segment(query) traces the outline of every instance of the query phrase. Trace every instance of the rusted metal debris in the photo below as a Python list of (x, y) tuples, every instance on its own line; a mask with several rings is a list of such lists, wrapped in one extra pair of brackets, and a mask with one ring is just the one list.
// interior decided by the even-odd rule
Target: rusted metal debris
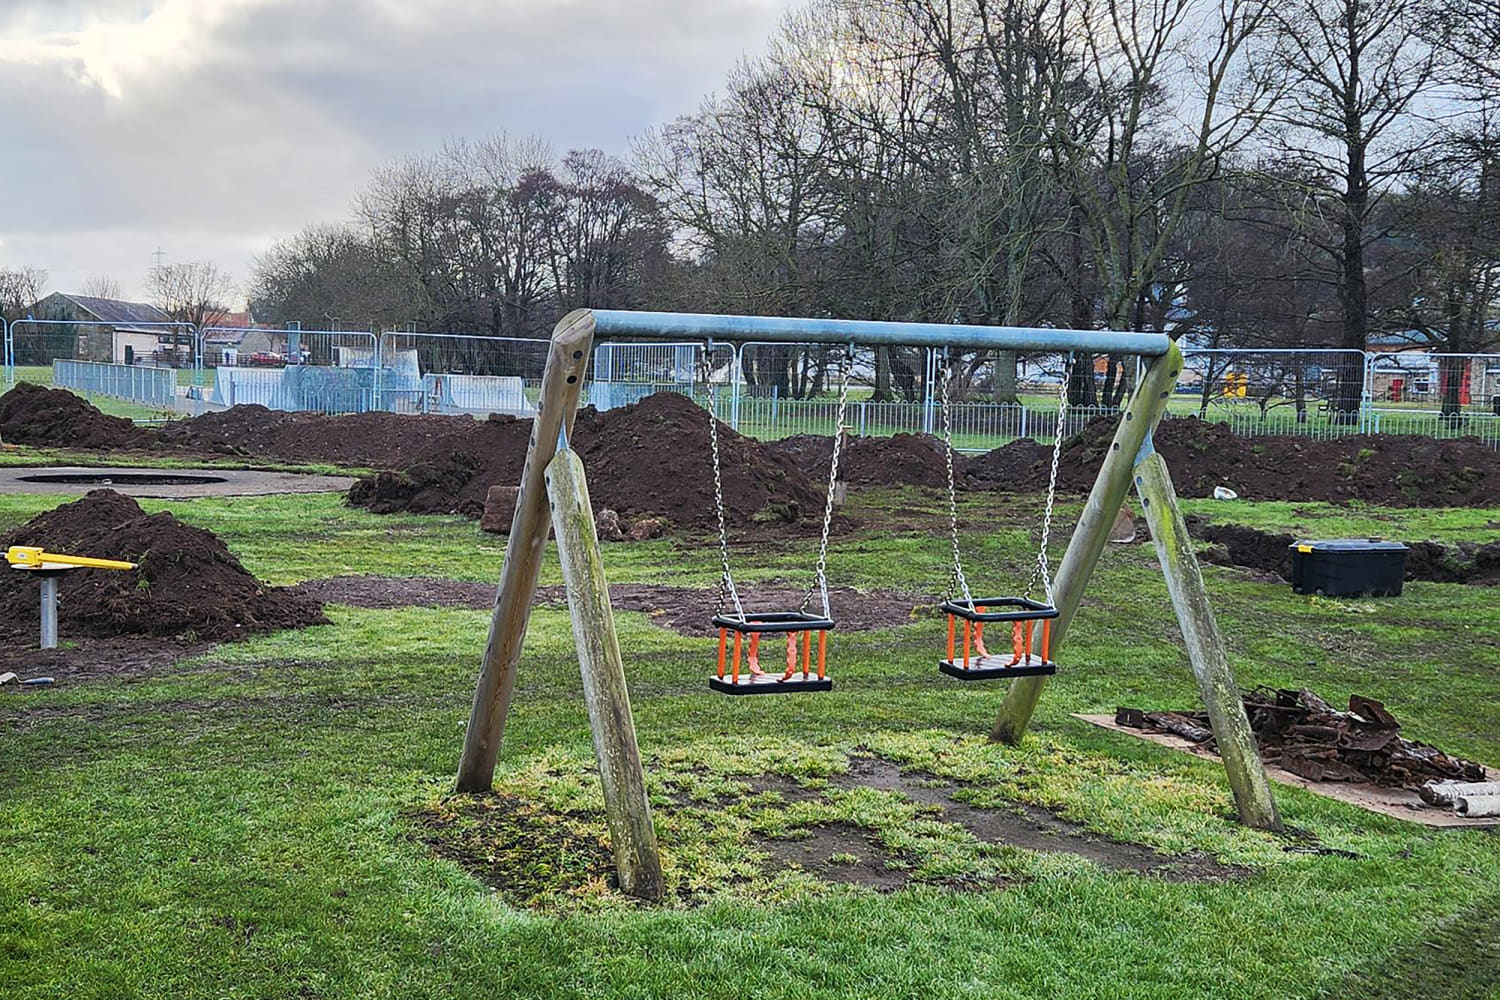
[[(1350, 696), (1348, 711), (1338, 711), (1313, 692), (1270, 689), (1262, 686), (1244, 693), (1244, 705), (1265, 763), (1314, 781), (1364, 783), (1418, 790), (1431, 781), (1483, 781), (1487, 775), (1478, 763), (1444, 754), (1436, 747), (1401, 737), (1399, 723), (1379, 701), (1358, 695)], [(1214, 743), (1207, 712), (1151, 712), (1121, 707), (1116, 714), (1116, 724), (1152, 732), (1170, 733), (1212, 750)]]

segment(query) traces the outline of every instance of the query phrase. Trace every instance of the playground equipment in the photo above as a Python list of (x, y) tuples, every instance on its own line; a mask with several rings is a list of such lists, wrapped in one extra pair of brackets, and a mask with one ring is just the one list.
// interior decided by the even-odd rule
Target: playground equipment
[[(953, 438), (951, 386), (945, 349), (941, 366), (943, 385), (939, 394), (945, 450), (952, 560), (947, 599), (940, 606), (947, 616), (947, 658), (939, 661), (939, 671), (962, 680), (990, 680), (1029, 676), (1051, 676), (1057, 669), (1050, 656), (1052, 624), (1059, 614), (1054, 606), (1047, 551), (1056, 497), (1056, 487), (1067, 409), (1067, 387), (1073, 370), (1071, 355), (1060, 383), (1048, 488), (1046, 494), (1038, 554), (1024, 595), (976, 599), (970, 591), (959, 538)], [(985, 624), (1010, 622), (1012, 645), (1011, 658), (989, 654), (984, 641)], [(957, 657), (956, 632), (957, 620), (963, 620), (962, 658)], [(1045, 602), (1030, 599), (1039, 584), (1044, 592)]]
[[(826, 575), (827, 550), (835, 500), (852, 361), (852, 344), (841, 363), (840, 388), (818, 556), (814, 579), (797, 610), (746, 613), (731, 570), (722, 483), (716, 399), (710, 391), (709, 419), (714, 489), (721, 560), (721, 611), (711, 619), (719, 632), (717, 673), (708, 680), (711, 689), (728, 694), (783, 693), (832, 690), (832, 680), (826, 677), (827, 632), (835, 627), (829, 600)], [(759, 666), (759, 647), (762, 634), (784, 634), (786, 647), (786, 670), (779, 678), (766, 673)], [(816, 675), (811, 672), (811, 634), (817, 633)], [(821, 600), (821, 615), (808, 612), (815, 589)], [(748, 638), (747, 674), (741, 675), (741, 651)], [(728, 655), (732, 633), (732, 658)], [(732, 602), (732, 612), (723, 606)]]
[(12, 569), (30, 572), (36, 575), (41, 582), (40, 619), (40, 649), (56, 649), (58, 636), (57, 623), (58, 590), (59, 578), (63, 573), (76, 568), (93, 568), (111, 570), (134, 570), (137, 564), (130, 562), (47, 552), (42, 547), (26, 546), (11, 546), (6, 553), (6, 560)]
[[(1281, 823), (1166, 467), (1150, 440), (1182, 368), (1181, 352), (1167, 336), (1136, 333), (594, 310), (576, 310), (563, 318), (554, 330), (456, 782), (460, 792), (484, 792), (491, 788), (549, 528), (556, 534), (619, 882), (625, 894), (659, 899), (663, 880), (625, 678), (581, 461), (568, 445), (593, 342), (598, 339), (759, 341), (795, 344), (870, 345), (1142, 356), (1149, 359), (1122, 418), (1050, 589), (1055, 617), (1042, 619), (1047, 657), (1056, 656), (1128, 490), (1134, 483), (1243, 824), (1277, 830)], [(999, 741), (1019, 743), (1048, 679), (1040, 674), (1013, 678), (990, 735)]]

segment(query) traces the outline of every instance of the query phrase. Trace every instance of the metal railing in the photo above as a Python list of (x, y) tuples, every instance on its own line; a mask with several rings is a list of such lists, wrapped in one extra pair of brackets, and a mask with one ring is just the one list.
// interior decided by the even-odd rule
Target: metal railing
[(91, 395), (97, 394), (140, 403), (162, 409), (171, 409), (176, 395), (177, 385), (177, 371), (172, 369), (66, 360), (54, 360), (52, 367), (52, 385)]
[[(381, 409), (397, 412), (529, 415), (545, 362), (548, 340), (452, 334), (208, 327), (179, 323), (129, 324), (133, 338), (98, 334), (111, 326), (97, 322), (0, 318), (6, 381), (12, 384), (20, 355), (132, 349), (134, 365), (71, 360), (54, 374), (54, 384), (168, 408), (182, 389), (166, 390), (170, 366), (195, 369), (191, 393), (218, 407), (247, 403), (334, 413)], [(1500, 448), (1500, 355), (1318, 350), (1186, 349), (1184, 370), (1168, 412), (1225, 424), (1238, 434), (1328, 438), (1354, 434), (1411, 434), (1434, 438), (1472, 436)], [(831, 433), (835, 399), (830, 382), (842, 345), (757, 341), (705, 344), (688, 340), (644, 343), (606, 340), (596, 345), (582, 399), (602, 409), (625, 405), (657, 391), (680, 392), (707, 406), (709, 385), (717, 387), (719, 416), (739, 432), (765, 438)], [(960, 380), (966, 391), (952, 412), (955, 442), (968, 451), (995, 447), (1019, 438), (1047, 439), (1053, 431), (1062, 354), (1023, 351), (1003, 379), (994, 354), (965, 364)], [(888, 347), (883, 362), (872, 347), (854, 354), (848, 430), (866, 436), (936, 430), (939, 347)], [(1111, 406), (1074, 407), (1065, 431), (1073, 434), (1089, 419), (1114, 412)], [(1101, 395), (1107, 379), (1101, 355), (1093, 374)], [(1016, 402), (992, 402), (1000, 387)], [(887, 398), (874, 399), (879, 384)]]

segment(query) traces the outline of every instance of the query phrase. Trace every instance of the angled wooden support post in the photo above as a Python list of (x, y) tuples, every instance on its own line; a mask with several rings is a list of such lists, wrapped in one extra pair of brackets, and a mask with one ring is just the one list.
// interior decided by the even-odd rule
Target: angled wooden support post
[[(1131, 486), (1133, 465), (1145, 441), (1161, 418), (1182, 367), (1182, 355), (1174, 343), (1168, 352), (1151, 362), (1128, 404), (1056, 574), (1052, 593), (1059, 613), (1052, 626), (1050, 646), (1054, 660), (1082, 599), (1091, 574), (1106, 546), (1110, 529)], [(1047, 681), (1045, 676), (1016, 678), (1011, 684), (991, 732), (991, 738), (1009, 744), (1020, 743)]]
[(642, 898), (659, 900), (663, 892), (662, 871), (621, 656), (582, 463), (570, 448), (558, 453), (546, 471), (548, 497), (584, 687), (584, 692), (602, 785), (613, 853), (622, 892)]
[(507, 545), (495, 603), (456, 780), (458, 792), (490, 791), (550, 524), (543, 473), (555, 455), (560, 428), (571, 434), (593, 340), (595, 322), (591, 310), (575, 310), (559, 321), (553, 333)]
[(1135, 468), (1135, 485), (1180, 626), (1188, 655), (1236, 803), (1240, 821), (1255, 828), (1278, 831), (1283, 828), (1269, 782), (1226, 651), (1164, 459), (1148, 443)]

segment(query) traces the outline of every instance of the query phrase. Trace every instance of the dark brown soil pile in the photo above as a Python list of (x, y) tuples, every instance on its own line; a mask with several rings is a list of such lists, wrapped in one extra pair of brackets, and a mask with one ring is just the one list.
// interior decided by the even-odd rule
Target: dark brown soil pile
[[(1268, 500), (1355, 501), (1398, 507), (1500, 506), (1500, 453), (1477, 438), (1443, 440), (1407, 435), (1352, 436), (1323, 440), (1292, 436), (1238, 437), (1226, 425), (1189, 418), (1164, 419), (1154, 436), (1155, 446), (1170, 467), (1177, 491), (1184, 497), (1208, 497), (1217, 485), (1232, 488), (1244, 499)], [(1031, 442), (1018, 442), (966, 462), (964, 468), (974, 486), (1026, 492), (1046, 489), (1049, 449)], [(1059, 469), (1059, 490), (1085, 494), (1091, 487), (1118, 424), (1112, 416), (1091, 421), (1081, 433), (1065, 443)]]
[[(1270, 533), (1242, 525), (1222, 525), (1206, 524), (1199, 518), (1190, 516), (1187, 521), (1194, 537), (1212, 543), (1203, 553), (1204, 561), (1219, 565), (1241, 567), (1274, 574), (1284, 580), (1291, 580), (1291, 546), (1296, 539), (1290, 534)], [(1405, 569), (1405, 580), (1488, 585), (1500, 585), (1500, 541), (1487, 544), (1461, 543), (1451, 546), (1432, 541), (1410, 542)]]
[[(1244, 694), (1244, 705), (1264, 761), (1313, 781), (1353, 782), (1416, 789), (1433, 780), (1485, 781), (1485, 769), (1472, 761), (1446, 755), (1434, 746), (1400, 737), (1400, 725), (1379, 701), (1352, 694), (1347, 711), (1341, 713), (1311, 691), (1272, 690), (1261, 686)], [(1213, 750), (1214, 743), (1207, 712), (1144, 712), (1123, 707), (1117, 711), (1116, 724), (1153, 731), (1172, 733)]]
[[(841, 454), (839, 478), (853, 485), (876, 486), (912, 485), (939, 488), (946, 486), (946, 468), (943, 441), (928, 435), (902, 433), (887, 437), (846, 438)], [(830, 466), (832, 438), (827, 436), (803, 434), (768, 442), (770, 448), (792, 459), (813, 482), (826, 481)], [(955, 456), (955, 480), (963, 485), (962, 456)]]
[[(1040, 489), (1045, 490), (1050, 467), (1051, 448), (1028, 438), (1021, 438), (988, 452), (964, 458), (960, 465), (969, 487), (1014, 492), (1030, 492), (1038, 488), (1036, 484), (1040, 480)], [(1068, 492), (1086, 492), (1087, 486), (1082, 491), (1072, 490)]]
[[(319, 602), (307, 596), (260, 584), (213, 533), (181, 523), (169, 512), (146, 515), (134, 500), (108, 489), (91, 491), (84, 498), (43, 513), (0, 540), (0, 547), (19, 545), (41, 546), (56, 552), (138, 562), (136, 571), (77, 569), (64, 573), (60, 583), (59, 629), (63, 636), (184, 635), (204, 640), (229, 641), (251, 634), (327, 623)], [(39, 585), (23, 571), (0, 573), (0, 600), (8, 611), (4, 629), (10, 636), (34, 638), (39, 611)]]
[[(365, 508), (379, 514), (404, 513), (440, 514), (455, 513), (477, 518), (483, 511), (484, 497), (474, 497), (468, 486), (480, 478), (480, 460), (467, 451), (451, 451), (412, 463), (403, 471), (382, 471), (356, 481), (347, 494), (350, 505)], [(520, 460), (514, 460), (512, 449), (493, 456), (502, 463), (513, 459), (519, 479)], [(493, 471), (491, 475), (502, 476), (504, 471)]]
[[(595, 506), (613, 509), (624, 519), (656, 514), (675, 527), (710, 528), (716, 526), (709, 419), (704, 409), (678, 393), (657, 393), (631, 406), (600, 412), (588, 408), (579, 414), (572, 443), (588, 471), (591, 498)], [(727, 517), (733, 522), (753, 521), (767, 524), (810, 525), (822, 518), (826, 485), (803, 474), (795, 463), (757, 440), (740, 435), (721, 423), (718, 428), (723, 494)]]
[[(707, 529), (716, 526), (708, 414), (679, 393), (658, 393), (630, 406), (602, 412), (589, 408), (579, 412), (572, 441), (587, 468), (590, 494), (595, 507), (615, 510), (625, 519), (653, 516), (665, 518), (673, 527)], [(514, 485), (520, 479), (531, 422), (494, 418), (474, 426), (465, 442), (442, 438), (435, 448), (400, 472), (384, 473), (360, 481), (350, 493), (350, 502), (380, 512), (459, 513), (476, 518), (483, 510), (486, 493), (491, 485)], [(810, 527), (822, 515), (824, 497), (821, 485), (809, 480), (792, 460), (755, 441), (719, 425), (722, 482), (726, 511), (732, 521)]]
[(295, 462), (326, 462), (344, 465), (394, 469), (451, 450), (482, 451), (489, 442), (484, 440), (488, 426), (519, 425), (523, 443), (530, 424), (504, 415), (477, 422), (468, 416), (415, 415), (374, 412), (333, 416), (319, 413), (276, 411), (253, 403), (170, 423), (159, 429), (161, 446), (191, 452), (241, 455)]
[(129, 419), (105, 415), (85, 399), (67, 390), (48, 388), (21, 381), (0, 398), (0, 439), (8, 443), (45, 447), (64, 447), (98, 449), (137, 449), (149, 447), (155, 439), (149, 431), (135, 426)]

